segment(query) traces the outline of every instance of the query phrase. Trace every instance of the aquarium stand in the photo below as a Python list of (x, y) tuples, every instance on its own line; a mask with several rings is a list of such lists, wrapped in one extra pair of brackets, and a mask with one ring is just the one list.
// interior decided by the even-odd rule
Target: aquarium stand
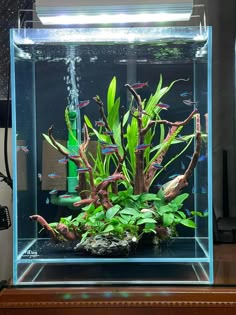
[(18, 288), (4, 288), (0, 293), (0, 313), (11, 315), (24, 315), (31, 314), (33, 309), (34, 315), (44, 314), (71, 315), (88, 315), (95, 312), (98, 315), (118, 315), (147, 314), (152, 315), (156, 314), (163, 315), (171, 314), (178, 315), (201, 314), (215, 315), (230, 314), (236, 314), (236, 288), (194, 287), (166, 287), (157, 287), (113, 287), (115, 288), (105, 287), (96, 288), (80, 287), (75, 288), (67, 287), (41, 288), (24, 288), (23, 290)]

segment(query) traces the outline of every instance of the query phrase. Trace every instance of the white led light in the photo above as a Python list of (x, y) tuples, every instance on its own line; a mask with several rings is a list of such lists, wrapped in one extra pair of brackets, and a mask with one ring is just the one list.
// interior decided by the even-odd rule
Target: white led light
[(111, 24), (134, 23), (142, 23), (189, 20), (191, 16), (193, 5), (193, 0), (150, 0), (146, 1), (136, 0), (125, 0), (115, 0), (111, 1), (99, 0), (48, 0), (36, 0), (36, 11), (39, 18), (44, 25), (57, 25), (64, 24), (62, 25), (101, 24)]
[(155, 14), (144, 14), (130, 15), (124, 14), (108, 15), (104, 14), (93, 16), (87, 15), (75, 15), (69, 16), (65, 15), (51, 16), (42, 16), (41, 19), (42, 24), (49, 25), (65, 25), (88, 24), (109, 24), (113, 23), (117, 24), (128, 23), (143, 23), (158, 22), (162, 22), (182, 20), (187, 20), (189, 15), (185, 13), (180, 14), (159, 13)]

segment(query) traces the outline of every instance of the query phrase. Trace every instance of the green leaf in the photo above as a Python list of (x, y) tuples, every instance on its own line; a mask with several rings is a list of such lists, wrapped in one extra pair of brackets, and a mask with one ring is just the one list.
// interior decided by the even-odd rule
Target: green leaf
[(145, 218), (138, 220), (136, 224), (139, 225), (149, 223), (157, 223), (155, 219), (149, 218)]
[(170, 205), (164, 205), (166, 206), (162, 206), (156, 211), (161, 215), (167, 212), (171, 212), (172, 211), (172, 207), (171, 209)]
[(160, 198), (158, 198), (156, 194), (148, 193), (144, 193), (140, 195), (140, 198), (141, 202), (152, 201), (156, 200), (160, 200)]
[(109, 88), (108, 86), (107, 99), (107, 104), (108, 116), (109, 116), (111, 112), (115, 101), (116, 89), (116, 77), (114, 76), (110, 83)]
[(173, 222), (174, 220), (174, 215), (171, 213), (164, 213), (162, 218), (163, 220), (163, 226), (166, 227), (170, 226)]
[(179, 207), (177, 208), (182, 207), (183, 201), (187, 199), (189, 196), (189, 194), (187, 193), (183, 193), (185, 194), (182, 194), (176, 197), (176, 198), (172, 200), (172, 204), (173, 203), (175, 204)]
[(89, 128), (93, 129), (93, 126), (89, 118), (85, 115), (84, 116), (84, 120), (86, 124)]
[(121, 207), (118, 205), (116, 205), (107, 210), (106, 214), (106, 218), (107, 220), (111, 220), (117, 213), (120, 209)]
[(140, 216), (140, 213), (136, 210), (132, 208), (125, 208), (119, 212), (122, 214), (125, 214), (135, 216), (135, 217)]
[(101, 232), (104, 233), (108, 233), (114, 230), (114, 226), (113, 225), (109, 225)]
[(184, 219), (186, 220), (181, 220), (180, 223), (185, 226), (192, 228), (196, 228), (196, 226), (195, 222), (190, 219)]
[(178, 216), (179, 215), (184, 219), (186, 219), (186, 214), (185, 213), (181, 211), (177, 211)]
[[(42, 134), (46, 141), (57, 150), (58, 150), (57, 148), (52, 142), (49, 136), (43, 133), (44, 134)], [(67, 154), (71, 153), (70, 152), (68, 149), (61, 144), (59, 142), (55, 141), (58, 146), (59, 147)]]

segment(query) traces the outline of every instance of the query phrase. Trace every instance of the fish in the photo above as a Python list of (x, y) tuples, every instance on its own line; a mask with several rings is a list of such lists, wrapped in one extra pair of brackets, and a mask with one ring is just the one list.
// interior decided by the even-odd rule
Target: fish
[(27, 146), (21, 146), (21, 150), (27, 154), (28, 152), (29, 154), (29, 150)]
[(114, 148), (106, 148), (102, 149), (102, 154), (107, 155), (112, 154), (117, 152), (118, 150)]
[(181, 160), (181, 170), (185, 170), (186, 169), (185, 165)]
[(180, 93), (181, 98), (182, 97), (186, 97), (192, 95), (192, 92), (188, 92), (186, 91), (182, 93)]
[(66, 164), (68, 162), (68, 158), (64, 157), (64, 158), (58, 160), (58, 163), (62, 164)]
[(180, 175), (178, 174), (174, 174), (172, 175), (167, 178), (172, 179), (173, 179), (177, 177), (178, 176)]
[(202, 188), (201, 186), (199, 190), (197, 190), (193, 185), (192, 192), (193, 194), (196, 193), (206, 194), (207, 193), (207, 189), (206, 188), (202, 186)]
[[(198, 162), (202, 162), (206, 160), (207, 160), (207, 156), (206, 155), (202, 155), (198, 158)], [(187, 158), (192, 159), (192, 156), (188, 155), (186, 155)]]
[(156, 169), (161, 169), (164, 167), (162, 165), (157, 163), (153, 163), (152, 166)]
[(89, 170), (89, 168), (85, 167), (83, 168), (77, 168), (77, 172), (81, 174), (82, 173), (88, 172)]
[(52, 195), (57, 194), (58, 190), (54, 189), (50, 191), (49, 194)]
[(186, 99), (188, 100), (183, 100), (183, 103), (188, 106), (196, 105), (199, 103), (196, 101), (191, 101), (191, 99)]
[(136, 152), (139, 151), (144, 150), (152, 145), (150, 144), (140, 144), (136, 146)]
[(40, 173), (38, 173), (37, 176), (40, 182), (42, 181), (42, 174)]
[(50, 202), (49, 198), (47, 196), (46, 201), (47, 206)]
[(52, 178), (58, 178), (61, 176), (55, 173), (51, 173), (47, 175), (49, 176), (47, 177)]
[(102, 146), (104, 147), (102, 148), (107, 149), (105, 148), (110, 149), (118, 149), (118, 145), (114, 144), (107, 144)]
[(117, 173), (117, 174), (112, 175), (104, 179), (103, 181), (113, 181), (118, 180), (123, 178), (121, 177), (125, 178), (124, 177), (121, 173)]
[(190, 210), (188, 209), (186, 209), (184, 210), (187, 216), (191, 216), (192, 215)]
[(95, 121), (95, 126), (99, 126), (100, 127), (105, 126), (105, 122), (102, 120), (97, 120), (99, 121)]
[(103, 146), (109, 145), (110, 144), (104, 141), (100, 140), (99, 139), (99, 143)]
[(108, 135), (112, 136), (114, 134), (113, 131), (107, 130), (103, 132), (104, 135)]
[(156, 106), (162, 109), (163, 109), (167, 110), (170, 106), (170, 105), (162, 103), (161, 101), (160, 103), (156, 104)]
[(136, 90), (136, 89), (140, 89), (146, 86), (148, 86), (148, 80), (147, 82), (141, 83), (135, 83), (131, 85), (132, 88)]
[(207, 160), (207, 156), (206, 155), (202, 155), (198, 158), (198, 162), (201, 162)]
[(74, 107), (79, 108), (81, 108), (79, 109), (86, 107), (90, 102), (90, 100), (86, 100), (81, 102)]
[(179, 134), (176, 138), (176, 140), (184, 142), (186, 142), (186, 140)]
[(79, 156), (81, 155), (71, 154), (68, 156), (73, 159), (77, 159), (81, 157)]

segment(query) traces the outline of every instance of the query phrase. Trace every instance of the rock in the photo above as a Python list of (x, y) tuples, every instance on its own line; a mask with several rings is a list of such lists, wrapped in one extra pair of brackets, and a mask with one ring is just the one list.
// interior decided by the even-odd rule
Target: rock
[(85, 241), (79, 243), (75, 246), (74, 250), (80, 252), (80, 251), (85, 252), (91, 255), (98, 256), (128, 256), (133, 248), (134, 243), (136, 246), (137, 242), (137, 239), (133, 237), (134, 238), (129, 238), (122, 240), (118, 238), (111, 235), (95, 235), (97, 236), (92, 236), (88, 237)]

